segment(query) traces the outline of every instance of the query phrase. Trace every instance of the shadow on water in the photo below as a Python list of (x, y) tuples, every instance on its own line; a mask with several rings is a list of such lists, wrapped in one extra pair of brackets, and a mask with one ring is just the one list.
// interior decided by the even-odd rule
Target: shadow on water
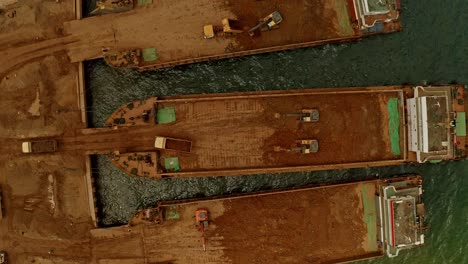
[[(404, 1), (402, 17), (404, 29), (401, 33), (367, 38), (357, 43), (331, 45), (222, 61), (197, 64), (142, 73), (131, 70), (110, 68), (101, 60), (88, 62), (86, 68), (88, 79), (88, 111), (90, 115), (90, 125), (100, 127), (114, 110), (126, 102), (151, 96), (282, 89), (385, 85), (411, 83), (468, 83), (465, 64), (468, 60), (468, 28), (463, 26), (468, 19), (468, 2), (463, 0), (443, 1), (436, 0), (418, 1)], [(376, 177), (389, 177), (406, 173), (418, 173), (424, 176), (425, 198), (429, 227), (425, 247), (401, 253), (400, 257), (393, 259), (384, 258), (367, 262), (374, 263), (468, 263), (468, 208), (466, 204), (468, 196), (463, 190), (468, 190), (468, 161), (448, 162), (436, 165), (429, 164), (306, 173), (275, 174), (234, 177), (215, 177), (156, 181), (130, 177), (113, 167), (105, 156), (95, 156), (99, 202), (101, 206), (101, 224), (107, 226), (124, 224), (135, 210), (154, 205), (157, 201), (245, 192), (314, 184), (331, 183)]]

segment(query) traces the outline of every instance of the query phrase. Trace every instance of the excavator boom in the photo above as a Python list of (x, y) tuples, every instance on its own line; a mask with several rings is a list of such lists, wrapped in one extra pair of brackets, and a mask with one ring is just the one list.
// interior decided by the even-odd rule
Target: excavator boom
[(256, 33), (255, 32), (265, 26), (269, 29), (268, 30), (275, 28), (277, 25), (283, 21), (282, 15), (278, 12), (280, 11), (274, 11), (274, 12), (265, 17), (265, 18), (262, 19), (261, 18), (259, 23), (248, 31), (249, 35), (252, 36)]
[(195, 216), (197, 225), (199, 226), (199, 229), (201, 233), (202, 238), (202, 242), (203, 250), (206, 251), (206, 245), (205, 230), (208, 226), (208, 211), (205, 209), (198, 209), (196, 212)]

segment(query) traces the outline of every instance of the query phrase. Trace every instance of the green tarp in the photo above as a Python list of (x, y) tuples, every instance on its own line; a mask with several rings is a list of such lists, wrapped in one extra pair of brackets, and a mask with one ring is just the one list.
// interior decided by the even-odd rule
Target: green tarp
[(350, 36), (354, 34), (354, 30), (352, 26), (350, 17), (349, 16), (348, 5), (347, 0), (337, 0), (336, 3), (336, 7), (338, 18), (340, 29), (340, 36)]
[(164, 158), (164, 166), (166, 170), (177, 171), (179, 171), (180, 170), (179, 161), (178, 157), (166, 157), (168, 158)]
[(399, 103), (398, 98), (392, 98), (388, 101), (387, 108), (388, 106), (389, 120), (389, 131), (391, 146), (391, 153), (398, 156), (401, 155), (400, 144), (400, 136), (399, 132), (400, 122)]
[(158, 59), (157, 51), (156, 48), (146, 48), (142, 50), (143, 60), (146, 62), (150, 62), (154, 61)]
[(377, 222), (376, 224), (377, 217), (377, 213), (376, 209), (377, 209), (375, 196), (373, 192), (367, 192), (367, 186), (371, 187), (372, 184), (362, 184), (361, 194), (362, 196), (362, 202), (364, 214), (364, 222), (366, 223), (367, 231), (367, 235), (368, 251), (378, 251), (378, 247), (376, 239), (377, 237)]
[(464, 112), (459, 112), (457, 113), (456, 126), (456, 132), (457, 136), (466, 136), (466, 131), (467, 133), (466, 126), (466, 113)]
[(157, 110), (157, 122), (158, 124), (162, 124), (171, 123), (176, 121), (176, 116), (175, 111), (173, 107), (168, 107), (166, 108), (162, 108)]
[(177, 211), (177, 206), (171, 206), (165, 210), (165, 219), (168, 220), (176, 220), (180, 219), (180, 215)]

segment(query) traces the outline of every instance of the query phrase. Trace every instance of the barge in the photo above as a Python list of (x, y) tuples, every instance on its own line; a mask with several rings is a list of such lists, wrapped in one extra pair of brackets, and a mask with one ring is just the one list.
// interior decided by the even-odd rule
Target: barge
[(65, 24), (65, 34), (84, 38), (83, 45), (71, 46), (68, 52), (72, 62), (103, 57), (108, 64), (117, 67), (135, 68), (141, 71), (192, 63), (278, 51), (357, 40), (365, 36), (399, 31), (401, 27), (400, 18), (400, 0), (320, 0), (316, 1), (300, 0), (283, 1), (273, 0), (254, 1), (248, 0), (227, 1), (223, 0), (170, 0), (142, 1), (146, 7), (137, 7), (130, 11), (117, 14), (107, 14), (103, 16), (86, 18), (78, 21), (72, 21)]
[[(385, 256), (396, 257), (400, 251), (424, 245), (424, 204), (422, 200), (421, 176), (407, 176), (385, 180), (374, 180), (327, 186), (284, 190), (202, 199), (162, 202), (156, 207), (143, 210), (135, 214), (130, 220), (128, 226), (114, 228), (93, 230), (93, 255), (98, 263), (107, 263), (106, 258), (111, 257), (115, 261), (125, 258), (130, 263), (261, 263), (335, 263), (355, 261)], [(116, 249), (109, 253), (109, 248)]]
[[(180, 96), (155, 98), (130, 102), (117, 109), (108, 119), (105, 128), (86, 129), (73, 138), (65, 138), (61, 147), (65, 150), (85, 150), (88, 154), (108, 153), (114, 165), (130, 175), (156, 178), (206, 176), (217, 176), (292, 172), (354, 168), (363, 167), (397, 165), (410, 162), (419, 163), (466, 158), (466, 91), (464, 86), (456, 85), (442, 86), (397, 86), (354, 88), (313, 89), (299, 90)], [(161, 143), (164, 138), (183, 143), (171, 144), (169, 148), (162, 147)]]

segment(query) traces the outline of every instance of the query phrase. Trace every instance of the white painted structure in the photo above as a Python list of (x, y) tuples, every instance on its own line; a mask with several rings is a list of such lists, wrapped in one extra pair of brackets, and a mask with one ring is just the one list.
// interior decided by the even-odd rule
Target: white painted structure
[[(389, 13), (391, 9), (390, 5), (395, 4), (395, 0), (377, 0), (379, 1), (373, 0), (359, 0), (361, 5), (363, 8), (364, 15), (378, 15), (385, 14)], [(373, 1), (371, 2), (376, 2), (379, 4), (383, 7), (382, 10), (372, 10), (371, 5), (369, 2)]]
[[(423, 205), (420, 201), (420, 197), (422, 194), (422, 186), (415, 188), (398, 190), (393, 186), (387, 186), (382, 188), (383, 196), (379, 196), (379, 207), (380, 231), (381, 235), (380, 236), (383, 240), (384, 246), (384, 250), (389, 258), (397, 257), (401, 250), (407, 249), (424, 244), (424, 234), (418, 230), (418, 227), (423, 226), (423, 216), (418, 214), (417, 209), (418, 204)], [(406, 206), (411, 205), (404, 216), (405, 220), (401, 219), (402, 215), (397, 213), (397, 206)], [(409, 225), (413, 227), (410, 232), (401, 232), (401, 227), (404, 225)], [(405, 221), (411, 219), (412, 223)], [(400, 232), (396, 231), (400, 228)]]
[(381, 15), (390, 14), (390, 12), (395, 10), (396, 6), (396, 0), (382, 0), (378, 1), (382, 4), (382, 8), (379, 10), (373, 10), (371, 6), (370, 1), (377, 1), (375, 0), (355, 0), (353, 1), (355, 12), (356, 18), (360, 21), (360, 25), (361, 29), (368, 29), (373, 27), (379, 22), (384, 22), (382, 23), (390, 22), (399, 18), (399, 12), (396, 12), (396, 14), (383, 19), (376, 19), (371, 22), (367, 22), (366, 18), (373, 16), (377, 16)]
[(431, 160), (444, 160), (454, 158), (453, 140), (453, 136), (451, 130), (450, 114), (453, 112), (452, 107), (451, 87), (423, 87), (419, 86), (414, 88), (414, 97), (407, 99), (407, 117), (408, 123), (407, 127), (408, 131), (408, 150), (416, 153), (418, 162), (422, 163)]

